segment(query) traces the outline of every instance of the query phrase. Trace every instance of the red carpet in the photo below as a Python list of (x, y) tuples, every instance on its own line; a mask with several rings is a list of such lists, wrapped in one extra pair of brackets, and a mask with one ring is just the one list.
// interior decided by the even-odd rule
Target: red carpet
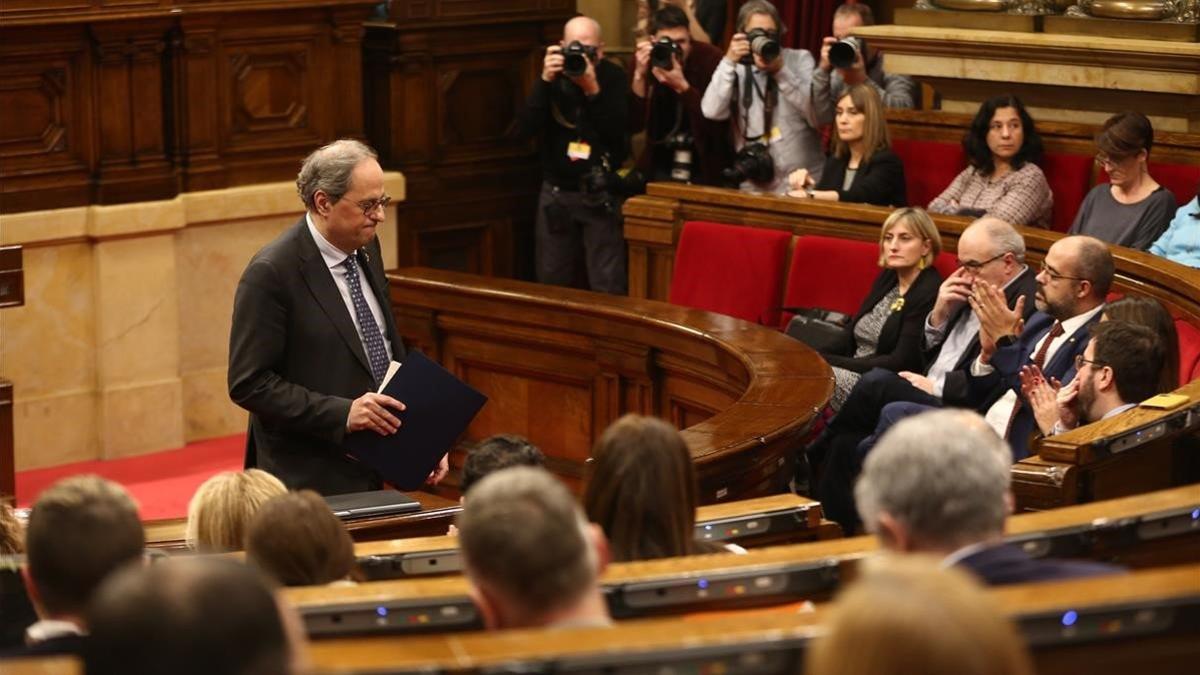
[(209, 477), (222, 471), (242, 469), (245, 443), (245, 434), (196, 442), (182, 448), (116, 460), (81, 462), (19, 472), (15, 475), (18, 506), (28, 507), (41, 491), (59, 479), (72, 475), (88, 473), (99, 475), (124, 485), (138, 502), (143, 520), (186, 517), (187, 503), (198, 486)]

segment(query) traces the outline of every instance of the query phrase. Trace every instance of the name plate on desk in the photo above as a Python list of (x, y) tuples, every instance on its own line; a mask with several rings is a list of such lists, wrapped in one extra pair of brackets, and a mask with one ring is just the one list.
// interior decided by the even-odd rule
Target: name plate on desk
[(22, 250), (20, 246), (0, 247), (0, 308), (24, 305), (24, 299)]

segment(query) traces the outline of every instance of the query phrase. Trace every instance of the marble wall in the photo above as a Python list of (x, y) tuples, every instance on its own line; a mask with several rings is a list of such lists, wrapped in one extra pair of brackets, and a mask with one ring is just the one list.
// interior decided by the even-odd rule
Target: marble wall
[[(180, 446), (186, 442), (242, 432), (247, 415), (229, 401), (226, 389), (228, 340), (234, 290), (244, 266), (259, 248), (295, 222), (302, 211), (291, 182), (183, 194), (169, 201), (53, 210), (0, 216), (0, 244), (23, 245), (27, 304), (0, 312), (0, 373), (15, 383), (14, 424), (17, 471), (89, 459), (129, 456)], [(387, 268), (398, 262), (394, 205), (380, 234)], [(400, 173), (387, 173), (386, 189), (397, 200), (403, 200), (405, 185)]]

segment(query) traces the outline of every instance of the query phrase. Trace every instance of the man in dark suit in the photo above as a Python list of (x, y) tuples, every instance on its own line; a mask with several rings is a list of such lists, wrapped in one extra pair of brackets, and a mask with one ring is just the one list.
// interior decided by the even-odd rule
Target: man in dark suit
[(902, 553), (920, 553), (942, 557), (944, 566), (958, 566), (973, 572), (989, 585), (997, 585), (1121, 573), (1120, 568), (1092, 562), (1035, 558), (1021, 548), (1004, 542), (1004, 522), (1013, 509), (1010, 448), (977, 413), (964, 410), (932, 410), (899, 422), (885, 434), (868, 457), (854, 492), (866, 529), (877, 535), (883, 548)]
[[(239, 280), (232, 321), (228, 382), (231, 400), (251, 412), (245, 464), (272, 472), (291, 489), (310, 488), (327, 495), (378, 489), (383, 483), (376, 472), (346, 456), (341, 447), (345, 434), (365, 430), (385, 435), (395, 433), (404, 403), (376, 392), (391, 360), (402, 360), (405, 349), (394, 324), (376, 229), (383, 220), (389, 199), (384, 193), (384, 179), (374, 151), (358, 141), (340, 140), (318, 149), (305, 159), (296, 183), (307, 210), (305, 216), (255, 255)], [(429, 480), (439, 481), (447, 469), (445, 457)]]

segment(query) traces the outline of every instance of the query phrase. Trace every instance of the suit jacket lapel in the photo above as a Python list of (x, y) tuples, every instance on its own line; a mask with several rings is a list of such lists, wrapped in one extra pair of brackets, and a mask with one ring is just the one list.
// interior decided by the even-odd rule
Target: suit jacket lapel
[(339, 334), (368, 374), (372, 372), (360, 338), (342, 298), (333, 280), (331, 273), (310, 234), (306, 223), (302, 218), (298, 235), (302, 275), (318, 304), (334, 326)]

